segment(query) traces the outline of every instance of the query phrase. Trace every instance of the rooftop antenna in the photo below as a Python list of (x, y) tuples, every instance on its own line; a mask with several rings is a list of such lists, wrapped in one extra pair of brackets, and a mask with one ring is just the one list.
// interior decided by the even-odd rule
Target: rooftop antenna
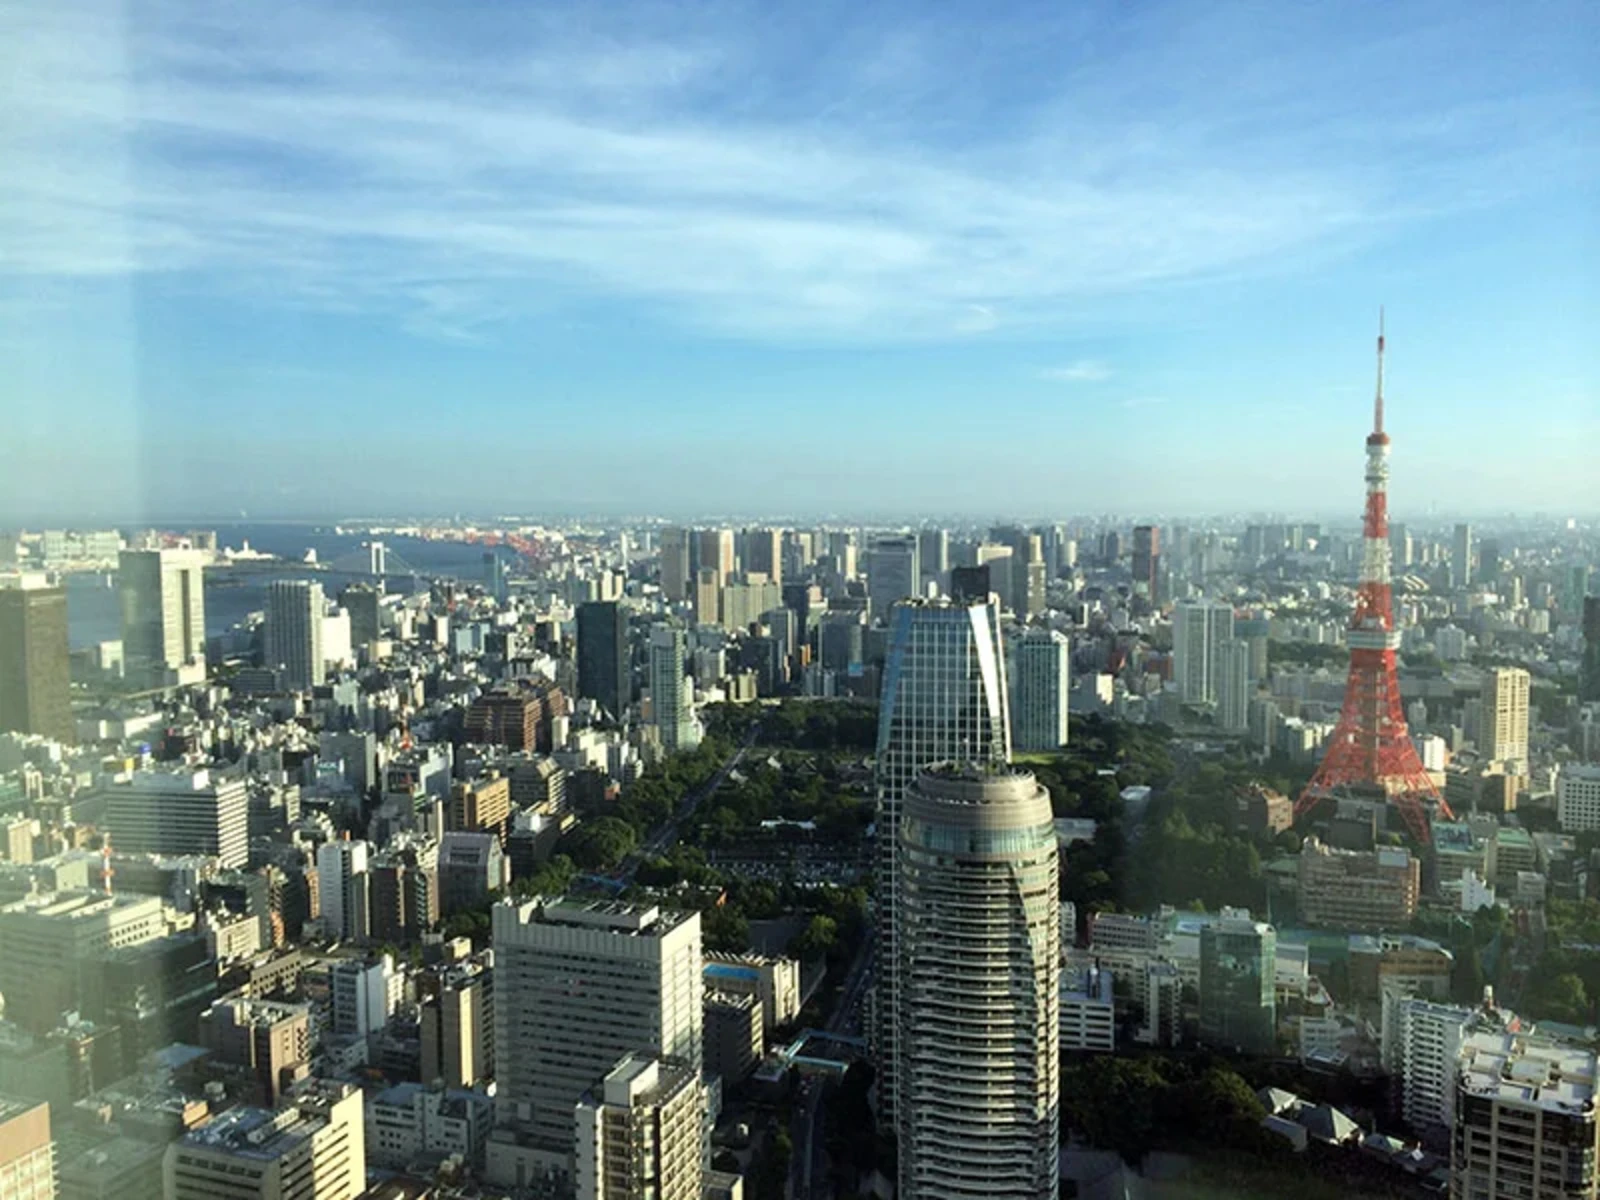
[(1384, 324), (1384, 309), (1380, 305), (1379, 333), (1377, 343), (1377, 381), (1375, 399), (1375, 412), (1374, 433), (1381, 434), (1383, 430), (1384, 406), (1384, 355), (1385, 347)]

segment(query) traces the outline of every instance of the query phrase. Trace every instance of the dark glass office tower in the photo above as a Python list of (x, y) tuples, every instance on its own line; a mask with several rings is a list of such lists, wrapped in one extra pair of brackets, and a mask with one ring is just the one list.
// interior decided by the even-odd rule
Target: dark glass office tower
[(612, 719), (620, 721), (631, 698), (629, 651), (626, 614), (617, 602), (590, 602), (579, 605), (577, 613), (578, 688), (579, 696), (595, 700)]

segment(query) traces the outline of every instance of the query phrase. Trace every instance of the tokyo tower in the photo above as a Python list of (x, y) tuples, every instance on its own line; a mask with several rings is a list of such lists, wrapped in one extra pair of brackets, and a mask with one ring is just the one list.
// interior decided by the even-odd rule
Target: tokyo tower
[(1364, 551), (1359, 587), (1347, 640), (1350, 647), (1350, 667), (1342, 711), (1319, 768), (1295, 804), (1296, 822), (1338, 790), (1355, 786), (1382, 791), (1399, 810), (1417, 843), (1426, 845), (1430, 839), (1425, 801), (1436, 803), (1443, 814), (1454, 819), (1411, 744), (1401, 703), (1396, 671), (1396, 651), (1401, 640), (1393, 622), (1386, 489), (1389, 471), (1390, 438), (1384, 431), (1383, 373), (1385, 341), (1380, 310), (1374, 428), (1366, 440)]

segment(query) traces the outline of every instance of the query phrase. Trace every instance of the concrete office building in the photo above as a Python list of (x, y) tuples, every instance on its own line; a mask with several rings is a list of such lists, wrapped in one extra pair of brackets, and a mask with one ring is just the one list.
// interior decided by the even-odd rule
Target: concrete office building
[(575, 1105), (576, 1150), (574, 1156), (575, 1200), (702, 1200), (704, 1107), (698, 1070), (685, 1064), (665, 1062), (646, 1054), (630, 1054), (617, 1063), (592, 1091), (586, 1092)]
[(400, 1171), (419, 1163), (438, 1163), (455, 1156), (475, 1170), (481, 1169), (486, 1143), (493, 1124), (493, 1099), (481, 1091), (431, 1087), (413, 1082), (402, 1082), (374, 1094), (366, 1104), (366, 1152), (371, 1165)]
[(165, 1200), (355, 1200), (365, 1192), (366, 1155), (362, 1091), (351, 1084), (311, 1081), (298, 1090), (287, 1106), (277, 1111), (248, 1107), (225, 1110), (168, 1147), (163, 1164)]
[(447, 916), (485, 904), (491, 893), (504, 888), (509, 882), (509, 866), (497, 834), (451, 831), (440, 839), (438, 858), (438, 873), (441, 913)]
[(400, 945), (420, 940), (439, 921), (441, 901), (437, 842), (405, 834), (392, 840), (385, 849), (370, 858), (367, 870), (367, 915), (368, 935), (374, 942)]
[(385, 1026), (403, 1001), (405, 979), (390, 955), (384, 954), (365, 959), (348, 959), (337, 961), (329, 967), (328, 975), (332, 1031), (341, 1035), (365, 1037), (377, 1032)]
[(1458, 1068), (1451, 1159), (1451, 1200), (1502, 1200), (1509, 1197), (1594, 1198), (1597, 1194), (1597, 1160), (1600, 1156), (1600, 1136), (1595, 1107), (1596, 1057), (1593, 1052), (1528, 1035), (1486, 1030), (1470, 1034), (1464, 1039)]
[(945, 529), (924, 529), (918, 533), (918, 555), (921, 584), (942, 583), (950, 570), (949, 535)]
[(874, 620), (887, 619), (893, 604), (919, 595), (921, 574), (918, 536), (908, 534), (875, 537), (870, 546), (867, 565), (868, 579), (869, 612)]
[(621, 722), (631, 701), (631, 680), (627, 614), (620, 604), (613, 602), (593, 602), (580, 605), (577, 611), (577, 644), (578, 696), (595, 701), (611, 721)]
[(652, 721), (657, 729), (662, 747), (669, 752), (693, 749), (700, 742), (700, 728), (693, 710), (693, 684), (685, 674), (686, 637), (684, 631), (676, 626), (658, 625), (651, 632), (649, 651), (649, 677), (651, 697)]
[(494, 994), (499, 1126), (488, 1147), (488, 1178), (501, 1186), (524, 1186), (541, 1178), (571, 1178), (575, 1140), (574, 1113), (578, 1100), (628, 1054), (648, 1054), (682, 1063), (697, 1079), (703, 1056), (703, 1000), (700, 915), (615, 903), (536, 900), (520, 904), (500, 903), (493, 910), (496, 985)]
[(1205, 601), (1178, 603), (1173, 616), (1174, 665), (1173, 676), (1177, 683), (1180, 702), (1186, 705), (1211, 705), (1218, 701), (1220, 643), (1232, 638), (1234, 618), (1231, 606)]
[[(988, 585), (999, 598), (1002, 608), (1011, 611), (1015, 616), (1014, 567), (1020, 572), (1015, 550), (1010, 546), (990, 542), (981, 544), (974, 551), (974, 566), (987, 572)], [(958, 600), (963, 598), (957, 587), (957, 580), (952, 578), (952, 593)]]
[(86, 972), (108, 952), (140, 945), (165, 937), (168, 931), (161, 900), (155, 896), (79, 891), (37, 894), (0, 906), (0, 993), (5, 999), (5, 1018), (36, 1034), (48, 1033), (57, 1026), (64, 1012), (80, 1010)]
[(1529, 698), (1531, 677), (1526, 669), (1501, 667), (1489, 670), (1485, 675), (1480, 707), (1480, 734), (1478, 740), (1480, 750), (1489, 760), (1505, 763), (1509, 774), (1527, 774), (1529, 752)]
[(697, 626), (714, 626), (722, 623), (721, 601), (723, 589), (719, 573), (712, 567), (701, 567), (695, 572), (691, 599), (692, 603), (693, 623)]
[(37, 735), (67, 744), (76, 743), (76, 729), (71, 708), (67, 602), (64, 588), (47, 586), (42, 576), (0, 577), (0, 730)]
[(311, 1055), (311, 1030), (309, 1009), (306, 1005), (282, 1003), (262, 999), (232, 998), (214, 1002), (200, 1017), (199, 1028), (200, 1044), (212, 1052), (218, 1061), (247, 1069), (254, 1076), (260, 1093), (260, 1104), (275, 1105), (286, 1090), (308, 1068)]
[(1009, 700), (998, 597), (990, 595), (965, 601), (926, 600), (903, 603), (893, 610), (881, 693), (875, 774), (878, 857), (878, 976), (871, 1036), (879, 1067), (880, 1098), (887, 1116), (894, 1113), (898, 1075), (894, 1065), (899, 1029), (893, 1012), (902, 957), (897, 951), (898, 822), (902, 797), (923, 768), (934, 762), (963, 761), (993, 765), (1007, 764), (1011, 758)]
[(800, 1010), (800, 971), (798, 960), (786, 957), (708, 952), (704, 959), (704, 977), (707, 990), (755, 997), (761, 1005), (764, 1032), (768, 1033), (795, 1020)]
[(731, 1084), (744, 1079), (756, 1066), (765, 1050), (762, 1009), (760, 999), (754, 995), (708, 990), (705, 995), (704, 1032), (704, 1070)]
[(51, 1131), (49, 1103), (0, 1095), (0, 1196), (8, 1200), (53, 1200), (56, 1195), (56, 1172), (55, 1145)]
[(783, 574), (782, 547), (782, 530), (769, 528), (745, 530), (745, 558), (744, 565), (746, 572), (753, 575), (758, 574), (764, 576), (767, 582), (781, 586)]
[(1600, 702), (1600, 595), (1587, 595), (1582, 598), (1581, 611), (1581, 627), (1583, 638), (1583, 653), (1580, 669), (1578, 699), (1584, 703)]
[(244, 779), (213, 779), (208, 770), (136, 771), (105, 789), (105, 826), (118, 853), (172, 856), (197, 855), (215, 856), (223, 868), (244, 867), (249, 855), (249, 789)]
[(124, 660), (128, 674), (147, 681), (166, 681), (168, 672), (175, 672), (182, 683), (204, 677), (206, 635), (202, 556), (190, 550), (121, 550), (118, 560), (119, 592)]
[(449, 805), (447, 812), (448, 828), (453, 831), (502, 833), (506, 830), (511, 812), (511, 783), (509, 777), (499, 776), (469, 781), (458, 781), (452, 784)]
[(662, 531), (659, 539), (660, 553), (660, 585), (664, 595), (671, 604), (686, 600), (691, 577), (690, 531), (682, 528), (667, 528)]
[(1053, 753), (1067, 744), (1069, 727), (1070, 663), (1070, 642), (1061, 632), (1043, 629), (1030, 629), (1011, 643), (1011, 711), (1013, 749), (1018, 752)]
[(331, 936), (339, 939), (354, 940), (366, 937), (370, 931), (368, 884), (369, 844), (361, 840), (342, 839), (326, 843), (318, 848), (316, 859), (321, 918)]
[(1227, 638), (1218, 643), (1216, 656), (1217, 702), (1216, 722), (1219, 729), (1228, 733), (1246, 733), (1249, 727), (1249, 706), (1255, 690), (1251, 667), (1251, 644), (1240, 638)]
[(1472, 580), (1474, 539), (1471, 524), (1461, 523), (1454, 526), (1450, 566), (1450, 576), (1452, 587), (1463, 588), (1468, 587)]
[(1160, 531), (1157, 526), (1134, 526), (1133, 533), (1132, 566), (1132, 580), (1135, 594), (1144, 596), (1154, 605), (1160, 602), (1159, 576), (1160, 554)]
[(1338, 850), (1311, 836), (1304, 842), (1298, 862), (1298, 895), (1301, 921), (1310, 926), (1358, 931), (1402, 930), (1408, 927), (1416, 915), (1420, 894), (1420, 862), (1402, 847), (1381, 847), (1371, 852)]
[(303, 580), (275, 580), (268, 587), (263, 666), (281, 672), (283, 685), (290, 690), (304, 690), (325, 683), (325, 665), (323, 639), (323, 618), (326, 604), (320, 583)]
[(697, 532), (697, 558), (694, 565), (697, 572), (712, 570), (716, 572), (717, 583), (719, 587), (730, 580), (736, 569), (735, 543), (733, 531), (729, 529), (706, 529)]
[(899, 1173), (898, 1195), (905, 1200), (959, 1200), (978, 1197), (1038, 1200), (1058, 1195), (1060, 995), (1059, 861), (1049, 796), (1031, 774), (1002, 767), (944, 765), (922, 772), (904, 795), (898, 832), (901, 848), (897, 885), (898, 965), (894, 1009), (903, 1034), (897, 1053)]
[(1408, 568), (1412, 565), (1414, 557), (1414, 546), (1412, 537), (1404, 523), (1389, 522), (1389, 536), (1392, 568), (1397, 571)]
[(1082, 971), (1062, 972), (1060, 1008), (1060, 1047), (1063, 1052), (1093, 1052), (1112, 1053), (1115, 1048), (1115, 1017), (1114, 984), (1112, 973), (1096, 965)]
[(1569, 764), (1562, 769), (1557, 783), (1557, 812), (1561, 830), (1566, 833), (1577, 833), (1600, 830), (1600, 764)]
[(1203, 925), (1200, 938), (1200, 1039), (1208, 1045), (1245, 1054), (1270, 1055), (1276, 1050), (1276, 998), (1275, 991), (1276, 933), (1272, 926), (1245, 917), (1227, 916)]
[(338, 597), (339, 604), (349, 615), (351, 649), (359, 651), (369, 646), (381, 636), (381, 624), (380, 613), (383, 593), (380, 588), (364, 584), (353, 584), (341, 590)]
[(492, 969), (481, 963), (460, 963), (441, 967), (421, 980), (422, 999), (420, 1021), (422, 1083), (430, 1085), (440, 1083), (449, 1088), (470, 1088), (483, 1086), (494, 1076), (494, 977)]
[(503, 746), (513, 750), (533, 751), (539, 748), (539, 731), (544, 705), (539, 697), (525, 692), (509, 690), (494, 690), (477, 697), (469, 707), (464, 720), (467, 741), (477, 744)]
[(1176, 964), (1163, 961), (1146, 962), (1135, 977), (1135, 987), (1142, 992), (1144, 1019), (1134, 1033), (1134, 1040), (1141, 1044), (1168, 1047), (1176, 1045), (1181, 1041), (1183, 1014), (1182, 992), (1183, 984), (1181, 972)]

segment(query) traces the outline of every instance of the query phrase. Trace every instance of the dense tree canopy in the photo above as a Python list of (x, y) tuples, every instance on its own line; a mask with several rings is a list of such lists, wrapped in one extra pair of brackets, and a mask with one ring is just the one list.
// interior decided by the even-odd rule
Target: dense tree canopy
[(558, 849), (581, 869), (591, 871), (604, 871), (613, 869), (638, 846), (639, 836), (632, 825), (621, 818), (606, 816), (589, 819), (579, 824), (563, 836), (558, 844)]

